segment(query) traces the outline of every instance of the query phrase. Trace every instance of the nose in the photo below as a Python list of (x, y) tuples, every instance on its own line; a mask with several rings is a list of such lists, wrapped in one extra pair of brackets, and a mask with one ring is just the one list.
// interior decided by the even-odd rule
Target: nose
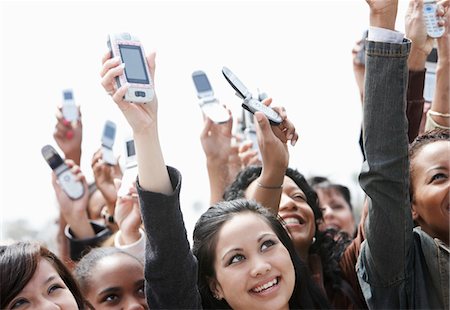
[(257, 277), (265, 274), (271, 270), (271, 265), (265, 258), (260, 255), (257, 256), (259, 257), (255, 257), (251, 260), (253, 260), (251, 272), (251, 274), (253, 277)]
[(320, 208), (322, 208), (322, 216), (324, 220), (326, 220), (330, 219), (334, 217), (334, 214), (332, 208), (328, 205), (324, 205)]
[(297, 206), (295, 201), (290, 197), (286, 195), (282, 194), (280, 201), (279, 210), (280, 211), (296, 211), (298, 207)]

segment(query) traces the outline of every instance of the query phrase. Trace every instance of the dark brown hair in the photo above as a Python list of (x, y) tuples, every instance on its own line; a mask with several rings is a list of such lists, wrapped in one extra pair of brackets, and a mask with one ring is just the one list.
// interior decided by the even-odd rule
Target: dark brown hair
[(55, 254), (50, 251), (44, 246), (37, 242), (17, 242), (10, 245), (0, 246), (0, 308), (5, 309), (8, 304), (20, 293), (33, 276), (41, 259), (47, 260), (57, 272), (74, 297), (77, 303), (79, 309), (84, 309), (84, 304), (82, 294), (75, 280), (66, 266), (57, 258)]

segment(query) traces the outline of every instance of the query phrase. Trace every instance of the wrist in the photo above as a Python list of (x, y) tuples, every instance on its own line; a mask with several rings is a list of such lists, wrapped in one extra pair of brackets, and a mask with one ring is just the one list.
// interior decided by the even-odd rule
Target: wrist
[[(370, 15), (370, 26), (375, 27), (382, 28), (395, 31), (395, 25), (396, 11), (395, 14), (391, 13), (381, 14), (379, 13), (375, 13), (371, 12)], [(392, 16), (390, 17), (389, 18), (389, 14)]]
[(424, 69), (425, 67), (426, 60), (428, 55), (424, 50), (418, 48), (413, 45), (412, 44), (410, 54), (408, 58), (408, 66), (409, 70), (416, 71), (420, 71)]
[(139, 230), (139, 227), (135, 228), (137, 229), (125, 230), (120, 230), (121, 234), (120, 233), (119, 241), (121, 245), (127, 245), (132, 244), (136, 242), (141, 238), (141, 234)]
[(64, 154), (65, 158), (66, 159), (70, 159), (74, 161), (78, 166), (80, 166), (81, 160), (81, 150), (76, 150), (78, 151), (74, 151), (68, 152)]

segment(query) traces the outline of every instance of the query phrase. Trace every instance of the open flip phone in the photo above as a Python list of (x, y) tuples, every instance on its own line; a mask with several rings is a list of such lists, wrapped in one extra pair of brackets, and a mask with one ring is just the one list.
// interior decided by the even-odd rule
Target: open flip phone
[(105, 163), (112, 166), (116, 164), (116, 159), (113, 152), (113, 147), (115, 139), (116, 133), (116, 125), (114, 122), (107, 120), (105, 123), (102, 135), (101, 144), (102, 142), (102, 158)]
[(222, 72), (225, 78), (233, 88), (236, 92), (237, 96), (244, 100), (241, 106), (253, 114), (257, 111), (263, 112), (269, 120), (272, 125), (279, 125), (282, 121), (280, 115), (275, 111), (269, 107), (265, 106), (259, 99), (253, 97), (251, 93), (247, 88), (237, 77), (231, 70), (226, 67), (222, 67)]
[(125, 169), (123, 175), (122, 181), (117, 195), (120, 197), (127, 195), (131, 186), (136, 179), (138, 172), (137, 160), (135, 146), (133, 137), (127, 137), (125, 140), (125, 152), (126, 158)]
[(230, 118), (228, 111), (220, 103), (214, 96), (214, 92), (212, 88), (206, 73), (200, 70), (192, 72), (192, 78), (197, 92), (197, 96), (199, 99), (199, 104), (204, 114), (208, 117), (215, 123), (219, 124), (227, 122)]
[(59, 184), (68, 197), (73, 200), (76, 200), (80, 198), (84, 195), (84, 189), (83, 185), (80, 181), (76, 180), (76, 176), (72, 173), (70, 169), (64, 162), (64, 161), (58, 153), (53, 147), (49, 145), (45, 145), (41, 150), (42, 155), (50, 167), (54, 172), (57, 178)]

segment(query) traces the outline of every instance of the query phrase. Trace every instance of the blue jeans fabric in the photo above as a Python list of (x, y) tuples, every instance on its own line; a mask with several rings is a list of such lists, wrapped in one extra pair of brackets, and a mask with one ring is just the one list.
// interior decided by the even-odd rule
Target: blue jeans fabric
[(367, 53), (365, 91), (363, 122), (363, 135), (366, 160), (363, 165), (360, 175), (360, 183), (369, 198), (369, 211), (365, 226), (366, 241), (363, 243), (356, 268), (360, 284), (369, 308), (376, 309), (448, 309), (448, 249), (419, 229), (413, 229), (413, 221), (410, 207), (408, 143), (408, 124), (406, 116), (406, 96), (408, 76), (407, 59), (411, 43), (405, 39), (402, 44), (375, 42), (368, 42)]

